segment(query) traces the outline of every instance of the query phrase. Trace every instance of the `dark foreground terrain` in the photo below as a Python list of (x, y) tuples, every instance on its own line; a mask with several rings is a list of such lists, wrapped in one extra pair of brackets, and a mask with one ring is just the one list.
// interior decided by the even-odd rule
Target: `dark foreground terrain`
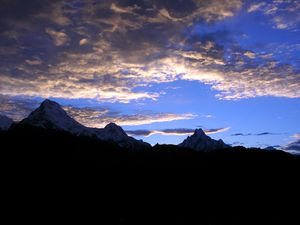
[(299, 158), (281, 151), (265, 151), (258, 149), (248, 149), (241, 147), (219, 150), (208, 153), (201, 153), (171, 145), (157, 145), (148, 150), (138, 152), (134, 152), (129, 149), (122, 149), (113, 143), (100, 141), (96, 139), (87, 137), (77, 137), (68, 133), (31, 127), (20, 127), (4, 132), (0, 132), (1, 150), (1, 158), (8, 164), (4, 170), (4, 175), (10, 179), (3, 184), (9, 190), (5, 192), (10, 199), (6, 208), (15, 207), (19, 209), (11, 216), (11, 221), (21, 218), (21, 221), (39, 224), (48, 222), (92, 224), (200, 224), (206, 225), (223, 224), (299, 224), (299, 201), (298, 197), (299, 187)]
[(198, 152), (185, 148), (174, 145), (156, 145), (150, 149), (135, 151), (128, 149), (122, 148), (113, 142), (106, 141), (102, 141), (96, 138), (84, 136), (76, 136), (67, 132), (40, 128), (29, 126), (19, 126), (8, 131), (4, 131), (0, 132), (1, 143), (3, 147), (2, 151), (2, 155), (6, 157), (21, 160), (41, 161), (45, 160), (62, 161), (71, 161), (74, 165), (87, 162), (92, 166), (99, 168), (137, 168), (209, 168), (213, 169), (221, 164), (241, 164), (246, 166), (249, 163), (255, 161), (257, 167), (260, 164), (281, 165), (285, 163), (290, 165), (299, 163), (299, 156), (295, 156), (282, 151), (271, 151), (253, 148), (248, 149), (242, 146), (208, 152)]

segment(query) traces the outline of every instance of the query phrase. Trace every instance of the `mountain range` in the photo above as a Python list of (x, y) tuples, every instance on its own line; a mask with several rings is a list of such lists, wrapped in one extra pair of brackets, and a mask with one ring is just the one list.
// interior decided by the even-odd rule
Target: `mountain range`
[(121, 147), (133, 150), (138, 150), (147, 149), (151, 148), (151, 145), (145, 142), (133, 138), (128, 136), (121, 127), (113, 123), (110, 123), (103, 128), (90, 128), (83, 125), (78, 122), (69, 116), (67, 114), (57, 102), (51, 101), (47, 99), (41, 103), (41, 105), (28, 116), (15, 126), (24, 126), (24, 125), (56, 130), (65, 131), (77, 136), (82, 136), (95, 137), (100, 140), (107, 141), (111, 141), (115, 143)]
[(58, 103), (48, 100), (44, 100), (37, 109), (30, 113), (28, 117), (17, 123), (14, 123), (7, 118), (1, 117), (2, 127), (0, 134), (1, 150), (2, 157), (6, 159), (19, 160), (25, 163), (29, 162), (42, 162), (45, 160), (53, 162), (65, 160), (67, 166), (70, 162), (77, 169), (84, 167), (99, 168), (117, 168), (121, 169), (126, 168), (201, 168), (205, 170), (213, 168), (218, 172), (234, 162), (236, 166), (240, 167), (242, 161), (242, 166), (248, 170), (253, 169), (253, 165), (257, 166), (260, 162), (264, 162), (262, 167), (267, 168), (271, 167), (275, 169), (279, 161), (283, 165), (290, 165), (298, 164), (299, 157), (290, 154), (279, 150), (265, 150), (257, 148), (247, 148), (240, 146), (230, 147), (221, 140), (214, 140), (206, 135), (201, 129), (196, 129), (193, 135), (189, 136), (180, 145), (162, 145), (158, 144), (154, 146), (129, 136), (126, 133), (121, 127), (111, 122), (103, 128), (92, 128), (84, 126), (69, 116)]
[[(125, 131), (119, 126), (113, 123), (109, 123), (103, 128), (92, 128), (84, 126), (69, 116), (57, 102), (46, 99), (41, 103), (39, 107), (29, 114), (29, 116), (15, 125), (12, 120), (4, 116), (0, 117), (0, 126), (3, 130), (7, 130), (12, 125), (12, 127), (29, 126), (37, 127), (45, 129), (50, 129), (69, 132), (70, 133), (77, 136), (83, 136), (94, 137), (103, 141), (110, 141), (116, 143), (119, 147), (135, 150), (151, 149), (151, 145), (141, 140), (137, 140), (127, 135)], [(206, 135), (202, 129), (196, 129), (194, 134), (186, 138), (179, 146), (192, 149), (196, 151), (211, 151), (219, 149), (229, 148), (230, 146), (225, 144), (221, 139), (217, 141)]]

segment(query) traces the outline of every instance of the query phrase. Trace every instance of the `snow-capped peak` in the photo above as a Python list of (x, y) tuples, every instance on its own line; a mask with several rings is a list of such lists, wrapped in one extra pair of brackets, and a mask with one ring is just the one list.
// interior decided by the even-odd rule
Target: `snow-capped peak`
[(200, 128), (198, 129), (196, 129), (194, 133), (194, 135), (199, 136), (197, 137), (205, 135), (204, 131)]
[(56, 102), (54, 101), (52, 101), (48, 99), (45, 100), (41, 103), (40, 107), (51, 110), (51, 109), (54, 110), (62, 110), (61, 106)]
[(99, 139), (104, 140), (109, 140), (120, 141), (125, 140), (129, 138), (128, 136), (122, 128), (114, 123), (108, 123), (104, 128), (100, 129), (94, 129), (94, 131)]
[(37, 114), (44, 115), (42, 116), (47, 116), (47, 118), (55, 121), (58, 122), (59, 120), (66, 119), (66, 117), (68, 117), (67, 113), (65, 112), (59, 104), (53, 101), (47, 99), (41, 103), (40, 107), (36, 110)]
[(226, 148), (230, 147), (224, 143), (223, 140), (215, 140), (206, 135), (202, 129), (196, 129), (193, 135), (190, 136), (185, 139), (179, 146), (185, 147), (193, 149), (197, 151), (210, 151), (218, 149)]
[(151, 145), (142, 141), (139, 141), (133, 138), (128, 136), (124, 130), (119, 126), (114, 123), (108, 123), (104, 128), (100, 129), (94, 128), (93, 130), (97, 137), (101, 140), (112, 141), (118, 144), (119, 146), (133, 150), (143, 150), (147, 149), (151, 147)]
[(0, 115), (0, 130), (8, 130), (14, 122), (13, 121), (13, 120), (3, 115)]
[(84, 134), (88, 133), (87, 128), (82, 125), (67, 115), (67, 114), (62, 108), (59, 104), (53, 101), (47, 99), (41, 103), (40, 107), (39, 107), (30, 114), (27, 118), (22, 121), (21, 120), (21, 124), (26, 124), (39, 127), (55, 129), (63, 130), (71, 132), (71, 133), (79, 135), (80, 134)]
[(59, 104), (53, 101), (47, 99), (42, 102), (40, 106), (35, 110), (26, 118), (19, 123), (19, 125), (27, 125), (45, 128), (49, 129), (63, 130), (71, 133), (77, 135), (94, 136), (101, 140), (110, 141), (114, 142), (120, 146), (130, 149), (138, 150), (143, 149), (150, 148), (149, 144), (135, 139), (131, 137), (129, 137), (121, 127), (113, 123), (110, 123), (103, 128), (92, 128), (86, 127), (75, 120), (69, 116), (67, 114), (62, 108)]
[(119, 126), (114, 123), (111, 123), (107, 124), (104, 128), (104, 132), (109, 133), (111, 135), (113, 135), (119, 137), (127, 137), (127, 135), (125, 131)]

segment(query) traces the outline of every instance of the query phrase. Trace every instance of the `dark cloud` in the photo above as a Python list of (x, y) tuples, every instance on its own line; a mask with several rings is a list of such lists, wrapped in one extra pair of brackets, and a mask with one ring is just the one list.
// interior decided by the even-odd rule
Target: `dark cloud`
[[(164, 135), (191, 135), (194, 133), (195, 129), (181, 128), (175, 128), (171, 129), (153, 130), (128, 130), (125, 132), (129, 135), (136, 136), (143, 136), (147, 137), (158, 133)], [(206, 129), (203, 131), (207, 134), (211, 134), (223, 132), (228, 130), (230, 128), (226, 127), (228, 128), (210, 129)]]
[(300, 151), (300, 145), (289, 145), (289, 146), (284, 149), (286, 150), (293, 150)]
[(39, 106), (39, 102), (33, 99), (25, 98), (21, 96), (15, 97), (0, 95), (0, 110), (1, 114), (6, 116), (14, 120), (15, 121), (19, 121), (29, 115), (29, 113)]
[[(174, 81), (179, 73), (175, 71), (168, 73), (167, 68), (171, 68), (177, 59), (172, 59), (174, 49), (165, 49), (170, 40), (193, 21), (201, 20), (205, 21), (220, 20), (239, 8), (238, 0), (224, 5), (219, 1), (200, 1), (194, 0), (184, 1), (136, 1), (65, 1), (61, 0), (51, 1), (27, 1), (14, 0), (10, 1), (2, 1), (0, 15), (2, 27), (0, 37), (0, 89), (2, 94), (11, 95), (21, 95), (46, 97), (77, 98), (96, 98), (105, 101), (116, 101), (127, 102), (144, 98), (156, 99), (160, 93), (139, 93), (132, 91), (135, 87), (151, 82), (169, 82)], [(128, 70), (128, 74), (121, 74), (123, 70)], [(92, 81), (83, 84), (84, 79)], [(160, 73), (165, 70), (166, 74)], [(109, 80), (104, 77), (110, 76)]]
[(300, 139), (297, 140), (288, 144), (284, 149), (285, 150), (289, 150), (300, 151)]
[(245, 143), (237, 141), (230, 144), (232, 146), (243, 146)]
[(281, 135), (278, 133), (267, 132), (263, 132), (261, 133), (235, 133), (230, 135), (233, 136), (258, 136), (273, 135)]
[(58, 2), (59, 1), (53, 0), (42, 0), (44, 1), (36, 0), (23, 1), (21, 0), (2, 0), (0, 3), (1, 3), (0, 14), (1, 21), (9, 23), (11, 20), (16, 21), (22, 21), (27, 20), (35, 15), (40, 14), (41, 12), (48, 11), (50, 7), (51, 8), (52, 8), (54, 4)]
[(247, 136), (251, 134), (236, 133), (235, 134), (231, 134), (231, 136)]
[(151, 131), (149, 130), (127, 130), (126, 133), (131, 136), (149, 136), (151, 135)]
[[(179, 79), (199, 81), (210, 85), (220, 93), (216, 97), (227, 100), (271, 95), (294, 98), (300, 96), (299, 72), (292, 64), (284, 65), (271, 59), (257, 60), (256, 53), (248, 49), (242, 49), (233, 39), (229, 31), (225, 30), (198, 33), (194, 31), (195, 25), (204, 24), (211, 24), (234, 15), (242, 6), (242, 0), (213, 0), (209, 1), (197, 0), (176, 0), (160, 1), (156, 0), (126, 1), (109, 0), (105, 1), (77, 1), (49, 0), (41, 1), (1, 0), (0, 23), (2, 28), (0, 32), (0, 93), (13, 96), (20, 95), (74, 99), (89, 98), (112, 102), (127, 102), (148, 99), (156, 100), (162, 93), (155, 92), (135, 91), (137, 87), (148, 85), (152, 83), (172, 82)], [(230, 59), (224, 56), (231, 55)]]
[(165, 1), (157, 1), (159, 7), (164, 8), (167, 10), (171, 17), (178, 18), (183, 18), (193, 13), (197, 10), (197, 6), (194, 0), (184, 0), (186, 1), (178, 0), (167, 0)]
[(166, 129), (162, 130), (162, 132), (167, 133), (174, 133), (181, 134), (192, 133), (196, 130), (193, 129), (179, 128), (175, 129)]
[(264, 132), (256, 134), (258, 136), (272, 135), (278, 135), (276, 133)]

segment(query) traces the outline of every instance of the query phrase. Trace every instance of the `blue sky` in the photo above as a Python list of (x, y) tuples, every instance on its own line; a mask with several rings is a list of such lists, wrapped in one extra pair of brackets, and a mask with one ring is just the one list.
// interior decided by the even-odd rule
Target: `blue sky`
[(28, 1), (14, 0), (2, 0), (0, 12), (0, 100), (0, 113), (8, 116), (17, 121), (25, 117), (47, 97), (61, 104), (70, 115), (86, 126), (101, 127), (110, 122), (116, 122), (137, 139), (142, 139), (152, 144), (159, 143), (178, 144), (197, 128), (202, 128), (207, 134), (216, 139), (222, 138), (228, 144), (258, 147), (274, 146), (291, 150), (299, 150), (300, 96), (300, 1), (280, 0), (267, 1), (217, 0), (208, 1), (192, 0), (139, 0), (51, 0), (32, 0)]

